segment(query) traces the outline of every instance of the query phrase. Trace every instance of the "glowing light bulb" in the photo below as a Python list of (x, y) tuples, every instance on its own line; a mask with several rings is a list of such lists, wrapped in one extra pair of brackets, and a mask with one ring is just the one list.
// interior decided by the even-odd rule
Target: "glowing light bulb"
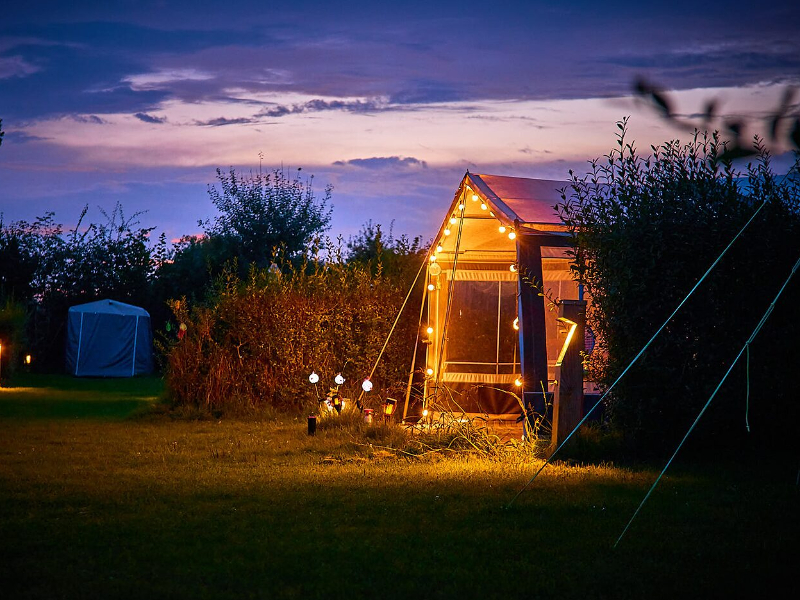
[(430, 283), (429, 285), (428, 283), (427, 289), (430, 291), (434, 291), (435, 289), (435, 288), (434, 284)]
[(517, 272), (517, 268), (515, 264), (511, 264), (509, 268), (510, 271), (513, 272)]
[(443, 249), (442, 245), (437, 245), (436, 250), (437, 253), (441, 253), (443, 250)]
[(521, 387), (523, 382), (522, 381), (520, 378), (516, 378), (514, 382), (514, 385), (517, 387)]
[(493, 211), (491, 211), (489, 212), (490, 216), (495, 217), (495, 213), (494, 215)]
[(500, 233), (505, 233), (506, 231), (506, 227), (501, 225), (498, 230), (499, 230)]
[(481, 209), (485, 211), (486, 210), (488, 209), (488, 206), (484, 203), (481, 204)]
[(29, 354), (25, 356), (25, 363), (29, 365), (30, 364), (32, 359), (30, 354)]
[(508, 233), (508, 237), (510, 240), (514, 240), (516, 237), (516, 233), (513, 231), (512, 231)]
[(513, 322), (513, 326), (514, 330), (519, 330), (519, 321), (518, 317), (516, 318), (515, 318)]
[(473, 194), (472, 196), (472, 200), (474, 201), (478, 201), (479, 198), (477, 194)]
[(437, 258), (435, 254), (431, 254), (429, 258), (430, 262), (432, 263), (436, 262)]
[(373, 389), (373, 385), (371, 381), (367, 378), (365, 379), (364, 379), (361, 386), (364, 392), (369, 392)]
[(426, 329), (427, 334), (433, 334), (434, 330), (433, 327), (429, 326)]
[(433, 370), (432, 368), (428, 368), (426, 371), (427, 375), (432, 376), (434, 371)]
[(426, 409), (423, 409), (422, 414), (423, 417), (427, 417), (429, 413), (430, 412)]
[(334, 380), (337, 385), (341, 385), (345, 382), (345, 378), (343, 377), (341, 373), (340, 373), (335, 376)]
[(439, 264), (435, 263), (432, 263), (429, 268), (429, 272), (431, 276), (438, 276), (441, 272), (441, 268)]
[(444, 235), (447, 236), (449, 236), (451, 233), (450, 229), (448, 228), (447, 227), (444, 231)]
[(319, 375), (314, 372), (313, 372), (309, 375), (309, 379), (308, 377), (310, 383), (315, 384), (319, 381)]
[(459, 203), (459, 210), (463, 211), (465, 208), (465, 204), (461, 203), (460, 205)]
[(449, 222), (451, 225), (455, 225), (457, 223), (457, 219), (455, 217), (451, 217), (449, 220)]

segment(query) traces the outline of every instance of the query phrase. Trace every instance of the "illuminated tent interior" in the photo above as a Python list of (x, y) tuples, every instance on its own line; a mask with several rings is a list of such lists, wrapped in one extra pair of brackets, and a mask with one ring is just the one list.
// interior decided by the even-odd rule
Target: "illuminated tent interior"
[(568, 257), (569, 237), (554, 208), (565, 182), (467, 173), (460, 184), (430, 250), (420, 336), (422, 350), (417, 353), (413, 389), (418, 400), (406, 403), (407, 416), (412, 417), (427, 409), (481, 414), (500, 419), (516, 418), (522, 411), (520, 401), (544, 414), (546, 392), (553, 392), (554, 368), (563, 340), (557, 339), (557, 314), (554, 302), (559, 299), (581, 299), (581, 290), (571, 276)]

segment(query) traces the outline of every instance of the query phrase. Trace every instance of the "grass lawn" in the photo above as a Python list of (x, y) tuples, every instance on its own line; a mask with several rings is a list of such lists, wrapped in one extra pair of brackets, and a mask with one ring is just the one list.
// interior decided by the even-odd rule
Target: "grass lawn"
[(32, 378), (24, 384), (33, 391), (0, 391), (0, 596), (8, 598), (652, 598), (763, 596), (793, 582), (800, 531), (800, 490), (796, 487), (797, 457), (761, 461), (753, 458), (676, 466), (659, 487), (617, 550), (610, 547), (655, 476), (655, 469), (623, 469), (610, 466), (552, 466), (510, 509), (505, 506), (539, 463), (495, 463), (468, 456), (443, 460), (396, 459), (373, 447), (358, 445), (344, 432), (324, 431), (309, 439), (302, 421), (175, 421), (166, 416), (141, 416), (141, 406), (160, 394), (158, 381), (144, 379), (111, 381)]

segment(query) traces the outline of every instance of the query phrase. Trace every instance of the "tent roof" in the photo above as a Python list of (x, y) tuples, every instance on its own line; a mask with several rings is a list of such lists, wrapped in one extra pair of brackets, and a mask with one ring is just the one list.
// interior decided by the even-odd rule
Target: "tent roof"
[(465, 177), (465, 183), (474, 185), (480, 193), (512, 222), (518, 219), (521, 223), (554, 224), (561, 223), (554, 207), (562, 199), (559, 190), (567, 186), (567, 182), (550, 180), (467, 173)]
[(69, 308), (69, 312), (100, 313), (120, 315), (143, 316), (149, 317), (149, 313), (142, 308), (132, 305), (112, 300), (101, 300), (75, 306)]

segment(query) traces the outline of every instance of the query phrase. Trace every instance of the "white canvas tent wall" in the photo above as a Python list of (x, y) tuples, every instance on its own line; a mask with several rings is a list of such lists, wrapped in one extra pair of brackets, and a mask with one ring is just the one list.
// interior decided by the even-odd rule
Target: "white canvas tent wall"
[(473, 174), (468, 172), (461, 182), (435, 239), (428, 268), (422, 330), (425, 352), (420, 358), (422, 377), (413, 382), (423, 397), (458, 411), (516, 417), (522, 410), (514, 397), (502, 390), (513, 391), (540, 412), (544, 411), (544, 390), (553, 391), (554, 364), (561, 344), (557, 338), (557, 322), (552, 299), (580, 299), (581, 291), (571, 276), (568, 257), (569, 237), (554, 208), (561, 199), (559, 191), (567, 182)]
[(153, 372), (153, 358), (150, 316), (144, 309), (112, 300), (103, 300), (71, 307), (68, 312), (66, 359), (66, 370), (75, 376), (106, 377), (128, 377)]

